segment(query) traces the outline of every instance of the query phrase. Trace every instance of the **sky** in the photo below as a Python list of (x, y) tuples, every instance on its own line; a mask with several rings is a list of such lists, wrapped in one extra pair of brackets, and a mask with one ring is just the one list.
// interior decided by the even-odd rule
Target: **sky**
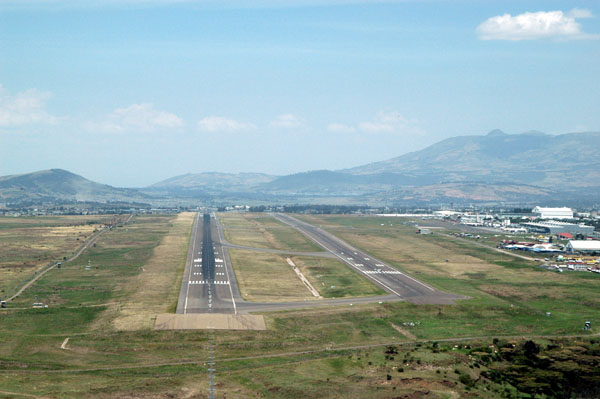
[(555, 134), (584, 131), (600, 131), (600, 1), (473, 0), (469, 1), (220, 0), (179, 1), (159, 0), (0, 0), (0, 176), (53, 168), (66, 169), (95, 181), (116, 186), (142, 187), (176, 175), (209, 171), (232, 172), (259, 172), (280, 175), (310, 170), (347, 168), (395, 157), (458, 135), (481, 135), (498, 128), (510, 134), (534, 130)]

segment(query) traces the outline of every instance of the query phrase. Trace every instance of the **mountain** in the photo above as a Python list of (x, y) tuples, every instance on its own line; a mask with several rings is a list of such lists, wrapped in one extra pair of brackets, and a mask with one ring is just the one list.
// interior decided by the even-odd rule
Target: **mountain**
[(542, 202), (546, 204), (575, 203), (597, 203), (600, 196), (600, 133), (575, 133), (551, 135), (533, 131), (520, 134), (507, 134), (497, 129), (485, 135), (453, 137), (439, 142), (424, 149), (387, 160), (337, 171), (319, 170), (280, 176), (257, 173), (227, 173), (209, 172), (177, 176), (141, 189), (117, 188), (96, 183), (64, 170), (54, 169), (21, 175), (0, 177), (0, 203), (17, 204), (48, 202), (83, 201), (102, 202), (113, 201), (179, 204), (268, 203), (403, 204), (435, 204), (453, 202)]
[(600, 133), (573, 133), (554, 136), (534, 131), (521, 134), (510, 135), (496, 129), (484, 136), (462, 136), (447, 139), (421, 150), (383, 161), (338, 171), (316, 171), (283, 176), (256, 188), (262, 191), (282, 195), (298, 194), (325, 197), (335, 195), (354, 196), (361, 201), (371, 201), (377, 197), (386, 198), (386, 202), (403, 201), (503, 201), (560, 199), (575, 196), (590, 198), (600, 192), (600, 157), (596, 154), (600, 144)]
[(596, 156), (600, 144), (600, 133), (577, 133), (550, 135), (535, 131), (518, 134), (508, 134), (496, 129), (486, 135), (453, 137), (439, 142), (424, 149), (387, 160), (338, 171), (319, 170), (281, 176), (247, 173), (232, 174), (214, 173), (187, 174), (169, 179), (144, 189), (148, 193), (191, 198), (232, 199), (254, 198), (268, 201), (286, 198), (294, 201), (329, 202), (344, 198), (349, 202), (378, 203), (473, 201), (557, 201), (574, 197), (592, 199), (600, 192), (600, 157)]
[(0, 177), (0, 202), (15, 204), (29, 204), (55, 202), (57, 203), (64, 202), (86, 201), (93, 202), (122, 201), (126, 202), (147, 201), (150, 197), (134, 189), (118, 188), (94, 182), (62, 169), (52, 169), (25, 174)]
[(413, 176), (416, 180), (440, 183), (445, 182), (520, 183), (555, 189), (574, 189), (584, 187), (600, 187), (600, 158), (597, 153), (600, 146), (600, 133), (574, 133), (553, 136), (538, 132), (511, 135), (495, 130), (484, 136), (465, 136), (450, 138), (419, 151), (407, 154), (388, 160), (344, 170), (344, 173), (375, 176), (381, 173), (399, 173)]
[(219, 195), (223, 193), (246, 193), (253, 192), (256, 187), (262, 184), (268, 183), (276, 179), (276, 176), (258, 173), (231, 173), (206, 172), (194, 174), (190, 173), (170, 178), (142, 189), (145, 193), (171, 196), (194, 197), (202, 197), (215, 195)]

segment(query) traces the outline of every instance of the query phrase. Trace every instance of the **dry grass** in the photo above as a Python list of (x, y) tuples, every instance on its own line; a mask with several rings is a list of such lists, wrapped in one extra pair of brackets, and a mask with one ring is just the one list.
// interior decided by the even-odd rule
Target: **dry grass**
[(21, 282), (27, 280), (36, 272), (48, 264), (61, 259), (74, 253), (99, 226), (78, 223), (71, 226), (76, 220), (71, 217), (61, 221), (69, 225), (45, 227), (39, 226), (39, 222), (44, 222), (44, 218), (39, 218), (37, 226), (32, 220), (26, 219), (25, 221), (30, 223), (22, 223), (22, 219), (11, 220), (11, 227), (3, 226), (0, 230), (0, 297), (3, 289), (6, 294), (13, 290)]
[(497, 265), (469, 255), (462, 254), (439, 245), (432, 241), (428, 241), (414, 235), (403, 234), (396, 237), (385, 237), (363, 234), (345, 230), (339, 234), (344, 239), (385, 259), (393, 259), (395, 263), (410, 272), (421, 272), (426, 271), (427, 274), (459, 278), (469, 278), (468, 275), (474, 273), (488, 273), (501, 272), (503, 268)]
[(225, 236), (228, 241), (235, 244), (260, 248), (269, 248), (294, 251), (320, 251), (321, 249), (297, 231), (266, 214), (238, 213), (221, 213), (219, 217), (224, 227)]
[(505, 298), (510, 298), (521, 301), (527, 301), (541, 297), (545, 297), (555, 299), (562, 299), (568, 296), (564, 291), (555, 287), (550, 288), (538, 287), (534, 290), (523, 290), (522, 288), (503, 284), (496, 284), (492, 285), (480, 285), (478, 288), (482, 291), (494, 296)]
[(132, 289), (132, 294), (119, 307), (118, 312), (113, 321), (113, 326), (118, 330), (135, 330), (152, 328), (155, 316), (159, 313), (166, 313), (173, 302), (177, 300), (181, 273), (185, 264), (191, 230), (195, 213), (180, 213), (173, 222), (170, 230), (155, 249), (153, 255), (145, 265), (141, 273), (129, 279), (123, 283)]
[(155, 325), (155, 330), (265, 330), (266, 328), (264, 319), (262, 315), (238, 314), (238, 315), (214, 313), (216, 314), (158, 314)]
[[(435, 236), (425, 236), (414, 234), (414, 230), (398, 227), (386, 227), (376, 228), (371, 226), (357, 228), (335, 224), (329, 217), (302, 216), (312, 223), (321, 225), (341, 238), (360, 248), (364, 249), (378, 257), (415, 275), (424, 274), (437, 277), (448, 277), (465, 280), (480, 277), (502, 276), (503, 281), (511, 283), (520, 283), (524, 281), (535, 281), (539, 278), (538, 271), (533, 268), (509, 269), (486, 259), (502, 256), (498, 254), (488, 255), (483, 251), (475, 247), (476, 251), (481, 251), (477, 257), (469, 254), (445, 237)], [(561, 276), (555, 273), (549, 273), (544, 276), (544, 280), (549, 283), (558, 283), (562, 281)], [(509, 255), (505, 255), (507, 261), (515, 260)]]
[(273, 254), (234, 249), (229, 251), (241, 295), (247, 300), (266, 302), (284, 302), (296, 300), (311, 300), (316, 299), (301, 281), (286, 261), (284, 256)]

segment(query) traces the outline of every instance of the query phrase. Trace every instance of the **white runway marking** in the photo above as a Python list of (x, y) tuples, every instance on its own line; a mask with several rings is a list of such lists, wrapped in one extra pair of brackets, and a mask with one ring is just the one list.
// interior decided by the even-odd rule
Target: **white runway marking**
[(398, 271), (386, 270), (380, 270), (374, 271), (370, 270), (366, 270), (362, 272), (368, 274), (402, 274), (402, 273)]

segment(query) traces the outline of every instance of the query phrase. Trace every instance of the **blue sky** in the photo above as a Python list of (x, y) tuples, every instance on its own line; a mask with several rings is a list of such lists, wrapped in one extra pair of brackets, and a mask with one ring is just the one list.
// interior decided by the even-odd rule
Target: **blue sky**
[(120, 1), (0, 0), (0, 176), (61, 167), (103, 183), (121, 186), (143, 186), (179, 174), (204, 171), (286, 173), (320, 169), (338, 169), (391, 158), (455, 135), (484, 134), (497, 127), (511, 134), (535, 129), (554, 134), (578, 131), (600, 131), (600, 4), (596, 1), (326, 1), (311, 0), (215, 1)]

